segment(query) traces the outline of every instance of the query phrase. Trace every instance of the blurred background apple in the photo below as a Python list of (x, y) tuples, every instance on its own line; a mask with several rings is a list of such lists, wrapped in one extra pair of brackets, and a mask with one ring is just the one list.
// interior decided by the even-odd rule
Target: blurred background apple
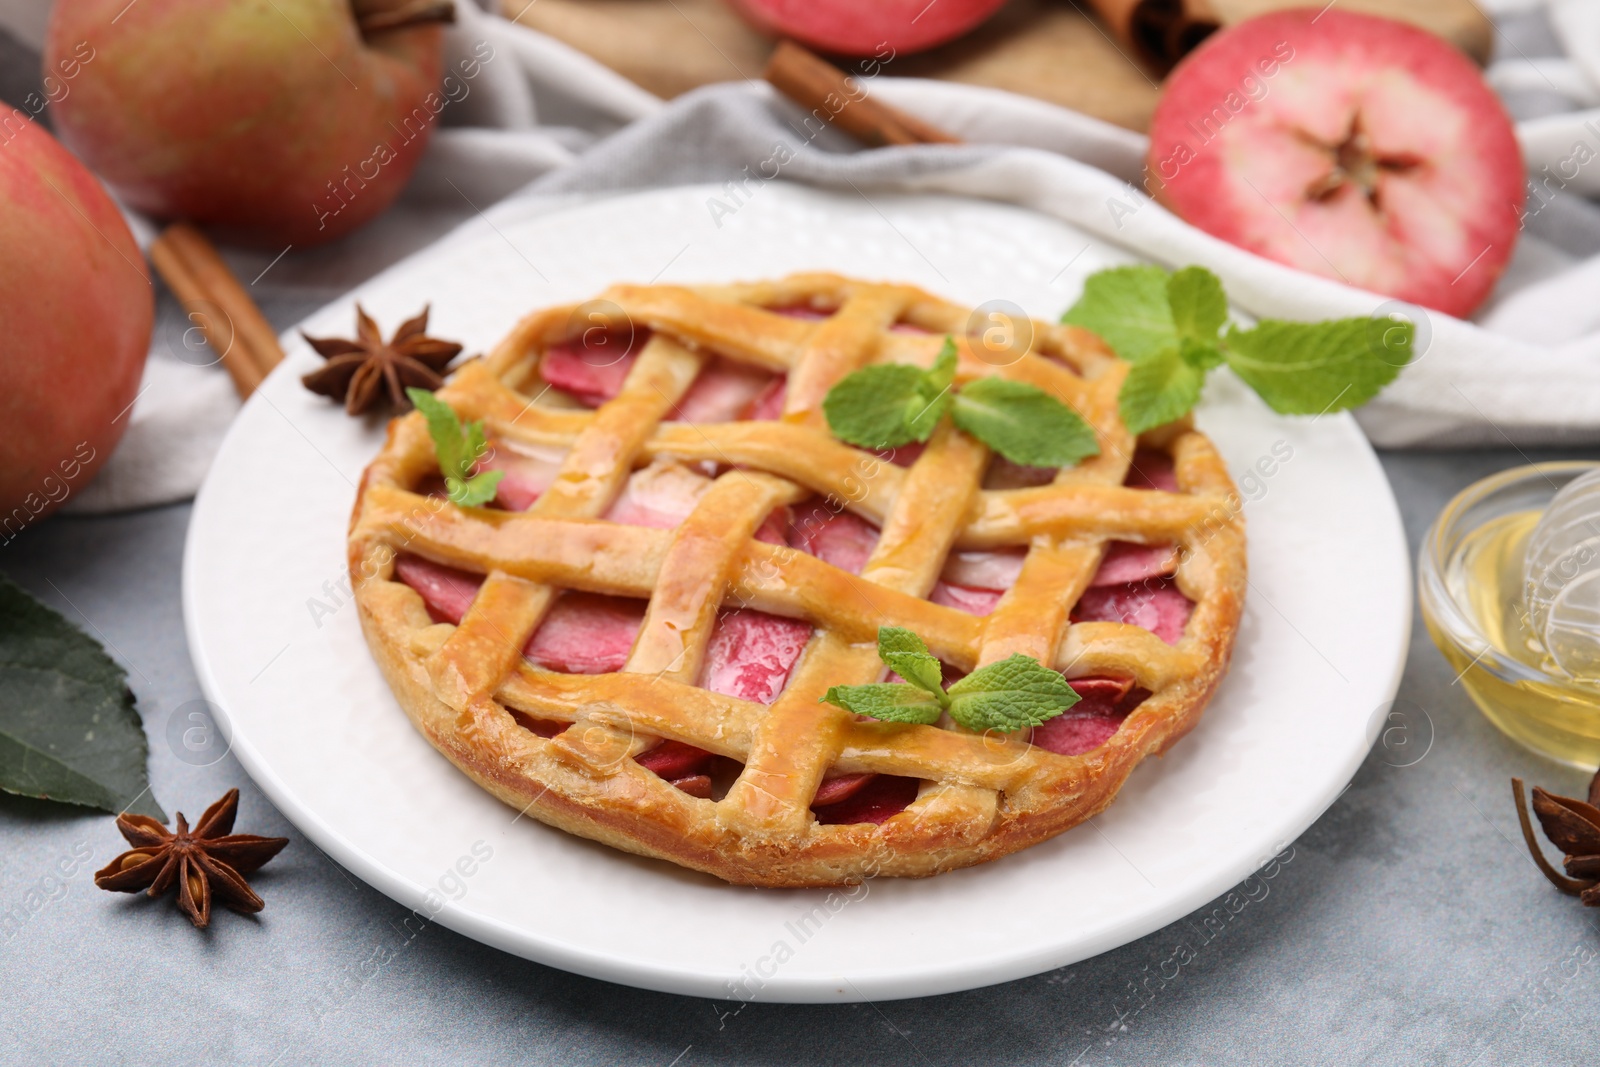
[(0, 350), (0, 482), (0, 528), (8, 539), (22, 526), (53, 510), (88, 481), (109, 456), (128, 424), (127, 410), (135, 399), (152, 331), (153, 295), (142, 255), (120, 212), (95, 178), (40, 126), (12, 112), (0, 128), (0, 296), (0, 321), (6, 329)]
[(440, 22), (451, 18), (452, 6), (395, 0), (275, 0), (269, 3), (240, 3), (235, 0), (167, 0), (129, 5), (126, 0), (57, 0), (49, 27), (44, 57), (47, 70), (92, 48), (68, 95), (52, 109), (59, 136), (131, 206), (163, 219), (180, 218), (216, 228), (226, 236), (260, 245), (316, 244), (344, 235), (383, 211), (399, 194), (424, 151), (437, 111), (442, 108)]
[(789, 0), (732, 0), (734, 6), (761, 31), (791, 37), (822, 51), (843, 56), (872, 56), (885, 60), (896, 55), (914, 53), (954, 39), (983, 22), (1004, 5), (1003, 0)]

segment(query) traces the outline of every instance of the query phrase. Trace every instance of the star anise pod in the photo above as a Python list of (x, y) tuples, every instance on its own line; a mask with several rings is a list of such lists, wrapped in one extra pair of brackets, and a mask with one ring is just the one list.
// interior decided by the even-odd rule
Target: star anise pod
[(1532, 789), (1532, 807), (1548, 839), (1564, 853), (1565, 877), (1546, 860), (1533, 833), (1521, 778), (1512, 778), (1513, 792), (1524, 837), (1535, 862), (1550, 882), (1565, 893), (1579, 896), (1584, 905), (1600, 907), (1600, 772), (1590, 784), (1588, 801), (1555, 795), (1539, 787)]
[(344, 401), (348, 414), (359, 415), (378, 403), (381, 390), (386, 390), (390, 405), (402, 411), (411, 407), (404, 391), (407, 386), (435, 390), (443, 385), (442, 372), (462, 349), (460, 344), (426, 336), (429, 307), (401, 325), (387, 344), (374, 320), (357, 304), (357, 339), (314, 338), (302, 332), (302, 336), (327, 362), (322, 368), (302, 377), (303, 384), (314, 392)]
[(260, 868), (286, 845), (289, 839), (231, 834), (240, 793), (234, 788), (206, 810), (192, 832), (182, 812), (176, 815), (176, 832), (171, 832), (150, 816), (123, 814), (117, 818), (117, 828), (134, 848), (118, 856), (95, 875), (95, 884), (102, 889), (130, 893), (148, 889), (148, 896), (158, 897), (177, 884), (177, 904), (198, 929), (208, 926), (213, 895), (230, 908), (245, 913), (259, 912), (265, 903), (249, 886), (243, 876)]

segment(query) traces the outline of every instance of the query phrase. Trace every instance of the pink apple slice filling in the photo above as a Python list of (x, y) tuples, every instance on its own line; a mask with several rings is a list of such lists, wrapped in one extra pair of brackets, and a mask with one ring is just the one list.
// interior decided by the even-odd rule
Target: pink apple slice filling
[(712, 791), (712, 780), (709, 773), (716, 758), (714, 754), (689, 744), (672, 740), (663, 740), (659, 744), (635, 757), (636, 762), (684, 792), (702, 799), (710, 799)]
[(847, 511), (835, 511), (819, 499), (806, 504), (797, 505), (787, 537), (790, 546), (852, 574), (860, 574), (879, 539), (879, 530), (863, 519)]
[(1179, 560), (1179, 552), (1175, 545), (1167, 544), (1145, 545), (1120, 541), (1113, 541), (1108, 543), (1097, 572), (1090, 581), (1090, 588), (1138, 583), (1154, 578), (1167, 577), (1175, 573)]
[(925, 443), (915, 442), (911, 443), (893, 448), (881, 450), (876, 453), (879, 457), (905, 469), (911, 467), (923, 453), (926, 447)]
[(1170, 492), (1180, 492), (1172, 458), (1164, 452), (1147, 449), (1138, 449), (1135, 454), (1124, 482), (1125, 487)]
[(750, 421), (774, 421), (782, 417), (786, 395), (787, 378), (784, 374), (773, 378), (753, 401), (744, 418)]
[[(867, 823), (880, 824), (907, 808), (916, 798), (920, 779), (890, 775), (873, 774), (859, 777), (866, 779), (844, 787), (830, 787), (839, 791), (849, 790), (843, 798), (828, 804), (813, 803), (812, 810), (818, 823), (826, 825)], [(826, 781), (817, 793), (820, 798), (830, 788)]]
[[(687, 518), (711, 483), (711, 479), (700, 473), (670, 461), (659, 461), (632, 474), (605, 517), (611, 522), (662, 529), (674, 529)], [(757, 540), (783, 544), (787, 512), (780, 508), (769, 514), (753, 535)]]
[(549, 670), (573, 674), (600, 674), (619, 671), (626, 662), (643, 620), (646, 601), (568, 590), (557, 600), (524, 648), (524, 655), (534, 664)]
[(1068, 682), (1081, 698), (1079, 702), (1062, 714), (1033, 729), (1031, 739), (1034, 745), (1062, 755), (1080, 755), (1100, 747), (1114, 735), (1128, 714), (1149, 695), (1148, 691), (1134, 686), (1132, 680), (1106, 677), (1072, 679)]
[(597, 407), (618, 395), (625, 379), (650, 335), (647, 329), (611, 332), (591, 328), (575, 339), (548, 346), (540, 362), (540, 375), (551, 385), (566, 392), (588, 406)]
[[(929, 597), (931, 601), (976, 615), (991, 613), (1005, 592), (1015, 585), (1026, 550), (1012, 549), (987, 552), (953, 552)], [(1089, 584), (1091, 588), (1139, 583), (1174, 573), (1178, 560), (1177, 549), (1171, 545), (1143, 545), (1114, 541), (1109, 543), (1099, 568)]]
[(1027, 550), (1018, 548), (992, 551), (953, 552), (948, 558), (944, 569), (928, 597), (929, 601), (974, 615), (986, 615), (993, 611), (1006, 590), (1015, 585)]
[(935, 584), (928, 598), (931, 602), (977, 616), (990, 614), (1004, 595), (1004, 591), (970, 587), (941, 581)]
[[(703, 687), (722, 694), (769, 705), (782, 690), (813, 631), (809, 623), (746, 608), (724, 610), (719, 616), (709, 640), (699, 683)], [(783, 545), (787, 509), (779, 509), (770, 514), (754, 534), (757, 540)]]
[[(559, 598), (523, 649), (524, 655), (538, 666), (567, 673), (594, 674), (618, 670), (625, 663), (643, 618), (644, 601), (569, 591)], [(430, 617), (436, 622), (459, 624), (469, 608), (483, 580), (481, 575), (456, 569), (415, 556), (405, 555), (396, 558), (395, 576), (421, 595)], [(543, 719), (522, 724), (545, 737), (553, 733)]]
[(1194, 604), (1179, 590), (1171, 579), (1162, 578), (1127, 584), (1096, 587), (1087, 589), (1072, 613), (1073, 620), (1080, 622), (1102, 621), (1123, 623), (1148, 630), (1168, 644), (1175, 644), (1180, 640)]
[(622, 491), (604, 515), (605, 519), (619, 524), (665, 529), (675, 528), (690, 514), (711, 483), (711, 478), (673, 462), (659, 460), (649, 466), (633, 472), (625, 483)]
[[(997, 606), (1004, 592), (1016, 583), (1025, 550), (1014, 549), (989, 552), (953, 552), (928, 600), (975, 615), (988, 615)], [(1144, 546), (1112, 541), (1090, 587), (1135, 582), (1172, 573), (1178, 561), (1172, 545)], [(985, 479), (986, 489), (1016, 489), (1049, 484), (1058, 473), (1056, 469), (1018, 465), (998, 456), (992, 462)], [(1164, 453), (1142, 449), (1136, 455), (1125, 484), (1134, 487), (1177, 491), (1171, 460)]]
[(848, 774), (826, 779), (821, 783), (816, 792), (811, 806), (815, 808), (829, 806), (847, 799), (857, 793), (877, 775), (869, 773)]
[(504, 472), (497, 486), (494, 506), (507, 511), (525, 511), (549, 488), (560, 471), (561, 458), (537, 455), (513, 449), (498, 442), (489, 453), (478, 462), (475, 469), (479, 472), (498, 470)]
[(719, 357), (704, 368), (681, 399), (672, 415), (675, 420), (699, 424), (722, 423), (749, 418), (758, 404), (771, 405), (770, 395), (776, 383), (780, 392), (779, 407), (781, 413), (781, 392), (783, 379), (765, 370)]
[(436, 623), (459, 624), (476, 595), (483, 580), (482, 575), (453, 568), (413, 555), (401, 555), (395, 559), (395, 577), (421, 595), (430, 618)]
[(811, 635), (810, 623), (747, 609), (725, 611), (719, 616), (708, 645), (699, 685), (714, 692), (769, 705), (782, 690)]

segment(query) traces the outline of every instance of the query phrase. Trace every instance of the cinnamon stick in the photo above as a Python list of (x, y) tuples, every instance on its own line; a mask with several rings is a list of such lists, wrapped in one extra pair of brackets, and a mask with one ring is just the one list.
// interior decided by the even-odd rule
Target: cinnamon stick
[(780, 42), (769, 61), (763, 75), (778, 91), (822, 121), (831, 122), (871, 147), (925, 143), (961, 143), (959, 138), (900, 110), (871, 98), (859, 81), (797, 44), (786, 40)]
[(158, 272), (219, 356), (241, 398), (246, 398), (284, 357), (275, 332), (213, 246), (199, 230), (186, 223), (174, 223), (151, 243), (150, 257)]
[(1089, 6), (1122, 45), (1157, 72), (1166, 73), (1184, 56), (1220, 26), (1220, 20), (1208, 0), (1087, 0)]

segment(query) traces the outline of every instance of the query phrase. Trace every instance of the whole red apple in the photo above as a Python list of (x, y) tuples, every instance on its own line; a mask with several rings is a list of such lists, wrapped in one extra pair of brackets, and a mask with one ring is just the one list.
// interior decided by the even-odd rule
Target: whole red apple
[(978, 26), (1003, 5), (1003, 0), (788, 0), (731, 0), (735, 8), (764, 32), (793, 38), (822, 51), (845, 56), (872, 56), (884, 62), (898, 55), (921, 51), (950, 40)]
[(0, 112), (0, 324), (5, 326), (0, 348), (0, 542), (8, 540), (83, 487), (107, 458), (126, 428), (150, 342), (154, 309), (152, 291), (141, 253), (120, 212), (94, 177), (39, 125), (10, 109)]
[(436, 22), (453, 12), (449, 5), (404, 5), (395, 0), (171, 0), (129, 4), (127, 0), (56, 0), (44, 52), (47, 70), (78, 57), (78, 71), (53, 111), (60, 137), (129, 204), (150, 214), (213, 226), (236, 239), (269, 246), (317, 244), (342, 236), (379, 214), (398, 196), (423, 152), (436, 116), (448, 101), (440, 94), (441, 40)]
[(1169, 78), (1151, 124), (1148, 172), (1154, 193), (1182, 218), (1205, 231), (1273, 260), (1457, 316), (1466, 316), (1486, 299), (1511, 257), (1521, 225), (1525, 173), (1512, 122), (1476, 67), (1443, 39), (1401, 22), (1329, 7), (1265, 14), (1214, 34), (1180, 63)]

